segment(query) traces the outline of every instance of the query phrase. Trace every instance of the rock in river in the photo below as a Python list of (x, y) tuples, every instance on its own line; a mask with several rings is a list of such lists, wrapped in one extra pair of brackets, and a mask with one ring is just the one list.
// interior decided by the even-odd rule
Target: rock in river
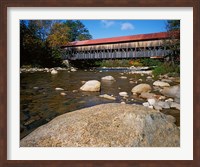
[(179, 104), (175, 102), (169, 102), (170, 104), (171, 109), (172, 108), (177, 108), (175, 109), (180, 110), (180, 104)]
[(148, 103), (152, 106), (156, 103), (156, 100), (154, 99), (148, 99)]
[(131, 92), (134, 94), (136, 93), (137, 94), (141, 94), (143, 92), (150, 92), (152, 88), (151, 87), (149, 84), (138, 84), (140, 85), (136, 85), (136, 86), (132, 88)]
[(170, 107), (170, 106), (169, 102), (159, 101), (155, 103), (154, 106), (156, 106), (156, 105), (166, 109), (169, 109)]
[(169, 97), (176, 98), (180, 98), (180, 85), (175, 85), (177, 86), (165, 87), (161, 92), (162, 94)]
[(107, 81), (115, 81), (115, 79), (111, 76), (104, 76), (106, 77), (102, 77), (101, 79)]
[(149, 103), (148, 102), (144, 102), (143, 105), (143, 106), (148, 107), (149, 107)]
[(126, 76), (122, 76), (119, 78), (123, 79), (127, 79), (127, 77)]
[(64, 92), (61, 92), (60, 95), (64, 96), (68, 95)]
[(170, 86), (169, 83), (161, 81), (156, 81), (152, 84), (155, 86), (164, 87), (169, 87)]
[(76, 69), (72, 67), (70, 70), (72, 71), (70, 72), (76, 72), (77, 70)]
[(105, 94), (99, 96), (110, 100), (116, 100), (116, 98), (112, 96)]
[(109, 104), (103, 104), (92, 107), (79, 110), (72, 112), (67, 113), (57, 117), (48, 123), (38, 128), (31, 133), (25, 137), (20, 141), (20, 146), (23, 147), (180, 147), (180, 129), (164, 114), (155, 110), (151, 109), (138, 105), (121, 104), (117, 103), (113, 103)]
[(157, 96), (153, 93), (146, 92), (142, 92), (139, 97), (146, 99), (156, 98), (154, 97)]
[(57, 74), (59, 72), (57, 70), (53, 69), (51, 72), (52, 75)]
[(65, 90), (62, 88), (57, 87), (59, 88), (55, 88), (55, 90), (60, 91)]
[(124, 97), (128, 97), (128, 93), (126, 92), (119, 92), (119, 95)]
[(101, 83), (99, 81), (95, 80), (89, 80), (91, 81), (87, 81), (80, 89), (80, 90), (85, 91), (100, 91), (100, 89)]

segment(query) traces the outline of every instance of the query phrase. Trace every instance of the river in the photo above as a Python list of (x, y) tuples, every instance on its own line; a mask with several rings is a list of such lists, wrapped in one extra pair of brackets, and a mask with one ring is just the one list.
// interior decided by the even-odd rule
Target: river
[[(45, 72), (23, 73), (20, 74), (20, 138), (22, 138), (31, 132), (38, 127), (48, 122), (57, 116), (65, 113), (70, 112), (83, 108), (93, 106), (98, 104), (107, 103), (117, 102), (119, 103), (123, 101), (129, 104), (141, 104), (146, 101), (136, 96), (132, 95), (131, 90), (134, 86), (140, 83), (147, 83), (151, 85), (155, 81), (147, 79), (147, 75), (133, 74), (129, 74), (125, 72), (121, 71), (107, 71), (79, 70), (75, 72), (70, 72), (66, 71), (60, 71), (55, 75)], [(83, 92), (78, 89), (83, 85), (83, 81), (87, 81), (89, 80), (97, 80), (101, 81), (101, 91), (99, 92)], [(176, 125), (180, 127), (180, 111), (175, 109), (166, 109), (161, 111), (176, 118)], [(109, 75), (113, 76), (117, 80), (114, 82), (102, 82), (101, 78)], [(101, 94), (107, 94), (112, 95), (117, 98), (115, 101), (106, 99), (98, 96)], [(128, 93), (129, 97), (125, 98), (119, 96), (119, 92), (124, 92), (124, 91)], [(55, 90), (55, 88), (63, 88), (64, 91)], [(65, 96), (61, 95), (61, 91), (67, 94)], [(125, 79), (119, 78), (122, 76), (128, 77)], [(177, 83), (171, 83), (170, 85), (174, 85)], [(160, 93), (154, 91), (156, 94)]]

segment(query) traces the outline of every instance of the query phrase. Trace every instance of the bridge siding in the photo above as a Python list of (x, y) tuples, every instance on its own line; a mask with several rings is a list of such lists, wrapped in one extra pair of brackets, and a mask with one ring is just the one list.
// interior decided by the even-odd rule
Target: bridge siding
[[(169, 50), (142, 50), (140, 51), (131, 51), (125, 52), (127, 51), (117, 52), (101, 52), (87, 53), (83, 52), (71, 53), (73, 54), (69, 55), (73, 61), (74, 58), (75, 59), (107, 59), (124, 58), (138, 58), (145, 57), (162, 56), (160, 57), (167, 55), (165, 54), (169, 53)], [(64, 57), (67, 58), (69, 57)]]
[(69, 46), (65, 47), (66, 52), (63, 58), (66, 59), (76, 60), (77, 59), (81, 60), (84, 59), (112, 59), (127, 58), (131, 58), (150, 57), (157, 56), (161, 57), (164, 56), (170, 52), (170, 51), (163, 47), (163, 41), (164, 40), (160, 39), (153, 40), (141, 41), (120, 42), (120, 43), (100, 44), (88, 45), (80, 46), (74, 45), (76, 46)]

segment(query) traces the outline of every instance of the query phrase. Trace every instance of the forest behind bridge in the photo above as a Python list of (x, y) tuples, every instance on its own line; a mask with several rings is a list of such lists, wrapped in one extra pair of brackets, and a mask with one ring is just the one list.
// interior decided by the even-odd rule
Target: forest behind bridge
[[(21, 20), (20, 23), (20, 66), (37, 67), (55, 67), (62, 66), (62, 54), (65, 54), (60, 47), (61, 46), (73, 41), (78, 41), (92, 39), (92, 36), (87, 28), (81, 21), (77, 20)], [(179, 71), (180, 57), (180, 20), (168, 20), (166, 26), (166, 30), (169, 34), (171, 43), (164, 41), (164, 45), (165, 45), (173, 52), (164, 59), (164, 64), (160, 65), (160, 62), (158, 65), (160, 66), (155, 70), (159, 71), (156, 73), (165, 73), (169, 71)], [(117, 65), (112, 63), (117, 61), (108, 60), (106, 63), (110, 66), (115, 66)], [(94, 65), (97, 64), (101, 66), (105, 65), (105, 61), (100, 62), (94, 62)], [(131, 63), (128, 64), (126, 63), (125, 66), (130, 65), (136, 65), (132, 62), (138, 63), (138, 59), (137, 61), (130, 60)], [(127, 61), (122, 60), (119, 64), (123, 64)], [(146, 64), (143, 63), (143, 65), (148, 65), (148, 60), (145, 60)], [(90, 63), (86, 62), (85, 64), (86, 66)], [(143, 61), (140, 61), (141, 66)], [(149, 60), (150, 64), (153, 62)], [(178, 39), (177, 36), (177, 31), (178, 33)]]

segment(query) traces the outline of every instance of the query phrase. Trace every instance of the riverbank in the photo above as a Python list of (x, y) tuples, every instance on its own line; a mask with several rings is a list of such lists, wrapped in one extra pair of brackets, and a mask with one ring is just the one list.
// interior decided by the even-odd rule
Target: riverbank
[(51, 72), (53, 70), (61, 71), (65, 70), (69, 70), (69, 68), (56, 67), (52, 68), (39, 68), (35, 67), (31, 68), (24, 67), (20, 68), (20, 73), (22, 73), (27, 72), (25, 73), (31, 72), (29, 73), (38, 72)]
[(69, 113), (67, 113), (57, 117), (48, 123), (38, 128), (20, 141), (20, 146), (23, 147), (180, 147), (180, 130), (174, 123), (174, 118), (152, 109), (137, 105), (133, 105), (114, 103), (109, 104), (103, 104), (79, 110)]
[[(149, 74), (152, 73), (151, 68), (149, 67), (136, 67), (133, 66), (129, 67), (91, 67), (88, 69), (81, 69), (87, 71), (87, 70), (92, 71), (120, 71), (131, 72), (136, 71), (134, 72), (141, 73), (145, 72), (148, 73), (149, 71)], [(32, 67), (34, 68), (27, 67), (29, 68), (25, 67), (21, 67), (23, 68), (20, 68), (20, 73), (24, 73), (24, 72), (26, 73), (31, 72), (29, 73), (38, 72), (50, 72), (54, 70), (59, 71), (66, 71), (66, 70), (70, 72), (70, 71), (74, 71), (78, 70), (78, 68), (72, 67), (62, 67), (46, 68), (42, 68)]]

